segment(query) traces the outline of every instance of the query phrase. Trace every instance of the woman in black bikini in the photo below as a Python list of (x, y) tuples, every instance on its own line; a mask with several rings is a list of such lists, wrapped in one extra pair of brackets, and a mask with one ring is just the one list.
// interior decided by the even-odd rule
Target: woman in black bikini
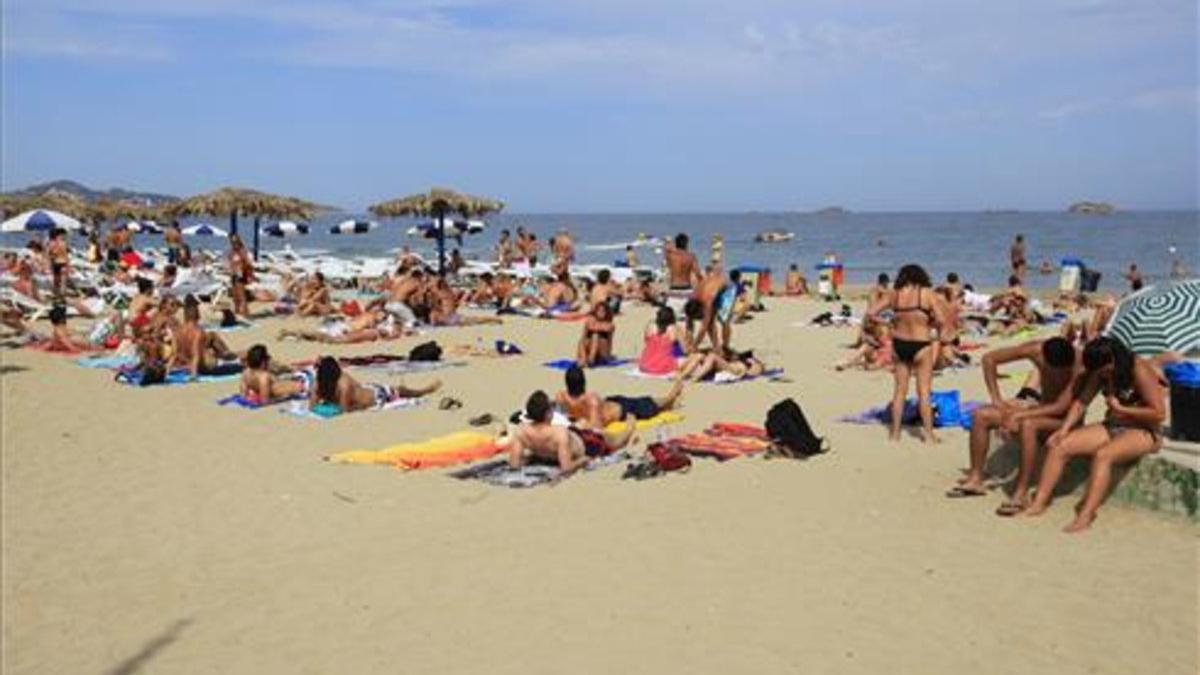
[(923, 439), (927, 442), (940, 442), (933, 430), (933, 415), (931, 403), (932, 376), (940, 345), (933, 339), (933, 328), (946, 326), (945, 310), (939, 297), (932, 291), (930, 278), (922, 267), (909, 264), (900, 269), (893, 288), (877, 299), (867, 313), (871, 319), (878, 320), (880, 311), (892, 309), (892, 338), (895, 361), (894, 372), (895, 386), (891, 410), (890, 440), (898, 440), (910, 375), (915, 374), (918, 397), (918, 405), (923, 428)]
[[(1159, 449), (1162, 440), (1159, 429), (1166, 417), (1164, 390), (1158, 373), (1150, 360), (1136, 356), (1117, 340), (1109, 337), (1099, 337), (1086, 344), (1083, 355), (1086, 378), (1060, 427), (1046, 442), (1047, 452), (1034, 501), (1023, 515), (1039, 516), (1047, 509), (1067, 461), (1076, 456), (1092, 456), (1090, 479), (1085, 498), (1074, 520), (1063, 530), (1067, 532), (1080, 532), (1090, 526), (1110, 487), (1112, 466), (1134, 461)], [(1075, 429), (1093, 398), (1100, 392), (1104, 393), (1108, 407), (1104, 420)]]
[(584, 323), (584, 332), (578, 347), (577, 362), (583, 367), (590, 367), (607, 362), (613, 358), (613, 340), (615, 329), (615, 324), (611, 307), (606, 301), (593, 305), (591, 313)]
[(230, 250), (228, 261), (231, 284), (231, 292), (235, 314), (242, 316), (249, 316), (249, 298), (247, 289), (248, 285), (254, 281), (253, 265), (244, 243), (236, 233), (229, 236)]

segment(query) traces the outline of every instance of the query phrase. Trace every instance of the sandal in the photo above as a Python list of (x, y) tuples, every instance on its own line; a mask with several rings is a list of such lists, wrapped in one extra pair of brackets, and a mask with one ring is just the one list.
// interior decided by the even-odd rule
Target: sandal
[(1000, 505), (995, 512), (997, 516), (1006, 517), (1013, 517), (1020, 514), (1026, 509), (1026, 505), (1016, 502), (1006, 502)]
[(495, 419), (493, 415), (489, 413), (485, 413), (471, 419), (467, 422), (472, 426), (479, 427), (488, 425), (494, 422)]
[(462, 401), (452, 397), (444, 397), (439, 404), (439, 410), (447, 411), (459, 409), (463, 407)]
[(945, 493), (946, 498), (966, 498), (987, 496), (987, 490), (984, 488), (969, 488), (962, 486), (956, 486)]

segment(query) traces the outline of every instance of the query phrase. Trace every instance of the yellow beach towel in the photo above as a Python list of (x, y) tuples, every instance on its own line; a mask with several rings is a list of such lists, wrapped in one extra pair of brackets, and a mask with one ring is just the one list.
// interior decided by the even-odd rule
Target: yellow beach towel
[(420, 442), (404, 443), (377, 450), (354, 450), (335, 453), (326, 457), (327, 461), (336, 463), (389, 465), (409, 469), (438, 466), (492, 456), (502, 450), (490, 434), (468, 431), (463, 431)]
[[(652, 418), (644, 420), (637, 420), (636, 427), (639, 431), (666, 424), (672, 424), (677, 423), (683, 420), (684, 416), (678, 412), (670, 411), (665, 411)], [(606, 428), (606, 432), (620, 432), (624, 430), (626, 426), (624, 422), (619, 421), (609, 424)]]

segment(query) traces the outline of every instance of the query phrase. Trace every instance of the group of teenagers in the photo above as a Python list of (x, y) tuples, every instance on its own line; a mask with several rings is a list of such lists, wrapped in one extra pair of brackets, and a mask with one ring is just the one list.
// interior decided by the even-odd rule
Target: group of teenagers
[[(1161, 366), (1180, 357), (1169, 352), (1150, 359), (1135, 354), (1118, 340), (1101, 334), (1102, 316), (1080, 326), (1066, 323), (1061, 334), (991, 351), (982, 356), (982, 365), (990, 402), (972, 413), (968, 472), (946, 495), (957, 498), (987, 495), (990, 478), (984, 473), (992, 432), (997, 431), (1020, 445), (1020, 464), (1012, 493), (996, 512), (1001, 515), (1040, 516), (1050, 503), (1068, 460), (1077, 457), (1091, 457), (1091, 471), (1086, 493), (1066, 531), (1076, 532), (1089, 528), (1111, 487), (1113, 468), (1157, 451), (1162, 444), (1161, 426), (1166, 417), (1166, 383)], [(942, 352), (953, 349), (957, 334), (952, 308), (943, 294), (933, 288), (928, 275), (919, 265), (901, 267), (892, 288), (880, 288), (867, 310), (868, 320), (888, 323), (894, 352), (894, 389), (890, 412), (890, 438), (899, 440), (910, 380), (915, 379), (922, 438), (935, 443), (932, 376)], [(999, 366), (1021, 362), (1033, 367), (1015, 397), (1006, 397), (999, 387)], [(1102, 394), (1106, 409), (1099, 421), (1087, 423), (1086, 415), (1093, 400)], [(1044, 451), (1044, 460), (1038, 465), (1039, 451)], [(1036, 475), (1036, 489), (1029, 495)]]

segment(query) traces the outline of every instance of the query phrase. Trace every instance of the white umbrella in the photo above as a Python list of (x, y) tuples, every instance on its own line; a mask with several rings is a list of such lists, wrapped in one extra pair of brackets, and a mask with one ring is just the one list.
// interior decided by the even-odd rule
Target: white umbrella
[(274, 237), (287, 237), (308, 234), (310, 230), (309, 225), (302, 223), (298, 223), (291, 221), (281, 221), (273, 225), (266, 227), (263, 231), (266, 235)]
[(57, 228), (68, 230), (82, 230), (82, 224), (77, 220), (64, 214), (52, 210), (38, 209), (22, 213), (0, 224), (0, 232), (48, 231)]
[(230, 235), (225, 230), (208, 224), (200, 224), (181, 229), (181, 233), (185, 236), (213, 237), (226, 238)]
[(345, 220), (330, 228), (331, 234), (361, 234), (366, 233), (378, 227), (378, 223), (374, 221)]
[(165, 230), (153, 221), (130, 221), (125, 224), (124, 228), (129, 231), (137, 233), (158, 234), (162, 234)]
[[(486, 223), (481, 220), (467, 220), (446, 218), (444, 221), (446, 232), (449, 236), (460, 236), (464, 234), (478, 234), (486, 230)], [(438, 225), (437, 220), (415, 225), (406, 232), (410, 236), (422, 235), (428, 238), (435, 238)]]

